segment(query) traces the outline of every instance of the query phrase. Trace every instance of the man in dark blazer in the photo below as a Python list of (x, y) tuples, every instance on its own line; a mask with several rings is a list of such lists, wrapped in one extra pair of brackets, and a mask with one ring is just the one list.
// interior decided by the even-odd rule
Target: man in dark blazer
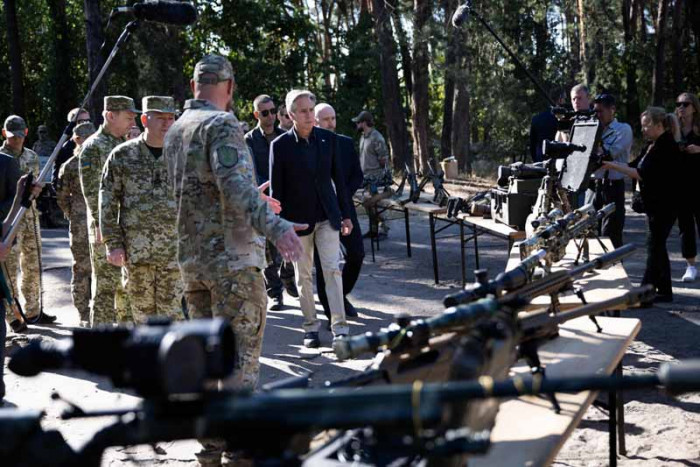
[(320, 323), (316, 315), (312, 279), (314, 248), (318, 251), (326, 285), (325, 289), (330, 305), (331, 323), (334, 339), (348, 334), (348, 326), (345, 317), (341, 272), (339, 267), (340, 245), (340, 234), (349, 235), (353, 229), (341, 162), (337, 135), (332, 132), (314, 126), (315, 120), (314, 109), (316, 98), (310, 91), (294, 90), (286, 95), (286, 106), (294, 124), (293, 128), (273, 141), (270, 152), (270, 168), (271, 196), (279, 200), (282, 210), (280, 214), (284, 219), (309, 225), (308, 229), (297, 232), (304, 247), (304, 254), (295, 264), (296, 279), (304, 321), (304, 345), (313, 348), (320, 346), (319, 335)]
[[(359, 276), (365, 254), (361, 230), (352, 198), (354, 194), (361, 186), (364, 178), (359, 159), (353, 140), (349, 137), (342, 135), (337, 135), (340, 152), (340, 161), (342, 166), (353, 229), (350, 235), (340, 237), (340, 241), (344, 248), (345, 265), (342, 271), (342, 279), (344, 298), (344, 305), (346, 316), (351, 317), (357, 316), (357, 311), (347, 298), (348, 294), (352, 291)], [(334, 132), (336, 128), (336, 113), (332, 106), (326, 103), (316, 104), (315, 111), (316, 126)], [(330, 310), (325, 290), (325, 280), (320, 272), (322, 268), (317, 253), (314, 258), (316, 271), (317, 294), (330, 323)]]

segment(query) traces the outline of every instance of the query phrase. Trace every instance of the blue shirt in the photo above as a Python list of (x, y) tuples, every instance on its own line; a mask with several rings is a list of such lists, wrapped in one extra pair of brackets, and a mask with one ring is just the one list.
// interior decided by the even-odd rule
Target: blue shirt
[[(628, 124), (619, 122), (614, 119), (603, 131), (601, 138), (601, 142), (603, 147), (612, 157), (615, 162), (619, 162), (626, 165), (629, 161), (629, 157), (633, 141), (633, 133), (631, 128)], [(607, 177), (610, 180), (620, 180), (624, 178), (623, 173), (609, 169)], [(595, 172), (595, 179), (601, 179), (604, 177), (606, 170), (601, 168)]]

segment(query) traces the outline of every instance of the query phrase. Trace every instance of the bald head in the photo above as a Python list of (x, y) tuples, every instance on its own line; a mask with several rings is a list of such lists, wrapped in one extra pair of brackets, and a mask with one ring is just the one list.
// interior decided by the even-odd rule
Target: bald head
[(332, 106), (326, 103), (320, 103), (315, 106), (314, 111), (316, 121), (316, 125), (322, 128), (335, 132), (336, 128), (336, 115), (335, 111)]

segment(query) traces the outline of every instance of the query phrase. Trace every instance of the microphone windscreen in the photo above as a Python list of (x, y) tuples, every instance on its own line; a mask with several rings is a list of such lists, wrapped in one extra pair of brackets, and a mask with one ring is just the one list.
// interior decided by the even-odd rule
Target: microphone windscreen
[(133, 9), (135, 17), (141, 20), (156, 22), (167, 24), (184, 26), (192, 24), (197, 20), (197, 12), (195, 7), (192, 3), (167, 0), (159, 0), (134, 4)]

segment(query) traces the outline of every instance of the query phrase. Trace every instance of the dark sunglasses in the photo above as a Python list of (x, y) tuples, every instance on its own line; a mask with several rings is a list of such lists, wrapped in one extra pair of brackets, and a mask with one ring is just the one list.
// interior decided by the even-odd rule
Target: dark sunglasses
[(685, 108), (691, 105), (691, 102), (676, 102), (676, 107), (678, 108), (682, 107)]
[(262, 117), (267, 117), (271, 114), (276, 115), (277, 111), (276, 109), (270, 109), (268, 110), (263, 110), (259, 112)]

